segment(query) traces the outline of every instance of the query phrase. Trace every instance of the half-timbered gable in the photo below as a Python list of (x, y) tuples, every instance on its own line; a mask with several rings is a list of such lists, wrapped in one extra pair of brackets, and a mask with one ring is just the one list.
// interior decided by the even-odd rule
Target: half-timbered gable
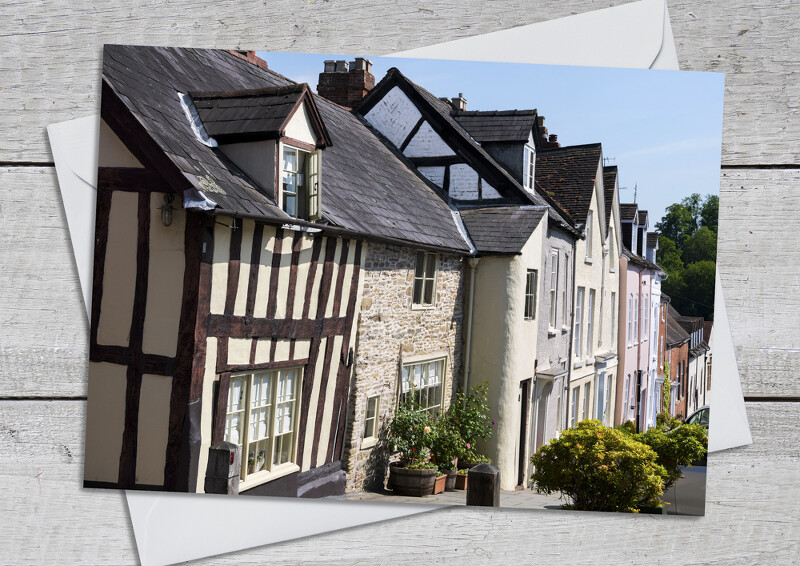
[[(427, 339), (411, 343), (394, 331), (374, 344), (395, 367), (379, 379), (399, 389), (411, 354), (441, 365), (440, 376), (451, 389), (460, 366), (461, 259), (472, 247), (458, 222), (435, 188), (391, 151), (357, 116), (279, 75), (226, 51), (107, 46), (104, 61), (100, 165), (98, 190), (85, 480), (87, 485), (203, 492), (209, 447), (224, 440), (241, 446), (241, 492), (311, 497), (343, 492), (354, 430), (353, 420), (367, 390), (358, 386), (373, 368), (358, 364), (356, 339), (362, 306), (379, 302), (383, 274), (395, 280), (399, 301), (381, 307), (378, 317), (407, 319), (405, 334)], [(449, 403), (449, 391), (441, 389), (440, 404)], [(300, 165), (303, 151), (313, 162)], [(312, 215), (312, 187), (318, 208)]]
[(366, 121), (411, 162), (455, 204), (522, 204), (545, 205), (543, 200), (522, 190), (520, 182), (493, 158), (457, 119), (458, 111), (449, 103), (440, 99), (409, 80), (397, 68), (392, 68), (356, 108)]

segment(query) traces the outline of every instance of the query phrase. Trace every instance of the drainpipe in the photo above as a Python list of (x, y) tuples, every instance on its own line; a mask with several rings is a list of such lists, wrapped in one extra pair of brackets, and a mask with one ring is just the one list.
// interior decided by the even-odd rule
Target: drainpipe
[[(572, 277), (571, 282), (572, 284), (570, 302), (572, 303), (570, 320), (569, 343), (569, 351), (567, 363), (568, 368), (566, 389), (567, 392), (566, 399), (567, 404), (564, 412), (565, 424), (569, 423), (571, 412), (571, 380), (573, 369), (573, 364), (572, 360), (574, 343), (574, 324), (576, 279), (576, 248), (573, 244), (572, 265)], [(568, 428), (566, 425), (564, 428)]]
[(467, 335), (466, 340), (466, 347), (464, 367), (464, 378), (463, 391), (466, 395), (469, 389), (470, 365), (471, 353), (474, 299), (475, 277), (480, 258), (474, 257), (467, 260), (470, 270), (470, 288), (468, 302)]

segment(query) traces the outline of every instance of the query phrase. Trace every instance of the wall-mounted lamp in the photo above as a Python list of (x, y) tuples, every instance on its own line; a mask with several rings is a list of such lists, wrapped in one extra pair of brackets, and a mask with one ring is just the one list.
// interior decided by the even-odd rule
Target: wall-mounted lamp
[(174, 193), (165, 193), (164, 198), (165, 204), (160, 207), (162, 218), (162, 222), (165, 227), (169, 227), (172, 222), (173, 210), (176, 210), (171, 204), (174, 199)]

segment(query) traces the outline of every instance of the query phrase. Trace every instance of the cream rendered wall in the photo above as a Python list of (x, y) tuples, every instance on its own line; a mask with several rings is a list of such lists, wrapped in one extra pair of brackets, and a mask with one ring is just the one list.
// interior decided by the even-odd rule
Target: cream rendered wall
[(167, 376), (144, 374), (142, 380), (139, 407), (136, 467), (135, 475), (137, 484), (161, 486), (164, 482), (164, 470), (169, 429), (170, 402), (173, 377)]
[(249, 176), (253, 180), (263, 188), (269, 191), (275, 191), (275, 150), (276, 142), (272, 140), (264, 140), (242, 143), (222, 144), (218, 148)]
[(93, 401), (87, 404), (85, 458), (84, 467), (84, 480), (116, 483), (118, 479), (120, 458), (124, 428), (127, 380), (127, 366), (101, 362), (88, 362), (88, 398)]
[(143, 168), (142, 164), (133, 155), (111, 129), (104, 120), (101, 119), (99, 130), (98, 167), (120, 167)]
[[(605, 239), (604, 228), (605, 223), (602, 178), (602, 167), (599, 165), (590, 206), (592, 213), (592, 225), (586, 229), (592, 231), (592, 242), (591, 258), (587, 258), (587, 239), (576, 240), (573, 312), (577, 314), (577, 287), (584, 287), (581, 330), (581, 357), (576, 356), (577, 352), (574, 346), (576, 340), (573, 335), (573, 350), (570, 401), (570, 411), (573, 396), (578, 393), (578, 402), (577, 421), (581, 420), (582, 409), (584, 405), (583, 397), (586, 384), (591, 383), (589, 407), (596, 407), (595, 366), (594, 355), (601, 353), (597, 348), (600, 316), (600, 295), (603, 282), (603, 268), (602, 247)], [(593, 312), (593, 338), (591, 350), (587, 352), (587, 323), (590, 289), (595, 289), (595, 300)], [(604, 326), (610, 325), (610, 319)]]
[(137, 244), (138, 238), (138, 193), (115, 191), (111, 197), (108, 225), (108, 233), (104, 263), (103, 291), (97, 333), (97, 343), (103, 345), (128, 346), (135, 292)]
[(150, 206), (149, 255), (147, 297), (143, 333), (143, 353), (172, 357), (176, 355), (182, 301), (185, 260), (184, 246), (186, 213), (182, 207), (180, 197), (175, 198), (172, 224), (167, 228), (162, 224), (160, 207), (164, 204), (163, 193), (151, 193)]
[[(538, 335), (539, 316), (544, 316), (538, 308), (534, 320), (524, 320), (524, 311), (527, 269), (536, 269), (539, 277), (543, 276), (541, 272), (543, 239), (546, 228), (545, 217), (523, 248), (519, 256), (490, 256), (481, 258), (476, 272), (475, 283), (472, 347), (470, 359), (470, 387), (485, 380), (489, 382), (488, 402), (496, 425), (493, 435), (484, 445), (478, 447), (501, 469), (501, 489), (513, 489), (517, 485), (520, 427), (520, 382), (533, 377)], [(533, 429), (530, 413), (528, 417), (528, 433)], [(531, 445), (528, 438), (525, 445)]]
[(285, 136), (313, 145), (317, 144), (317, 137), (311, 125), (312, 121), (305, 102), (301, 106), (294, 114), (287, 125), (285, 131)]

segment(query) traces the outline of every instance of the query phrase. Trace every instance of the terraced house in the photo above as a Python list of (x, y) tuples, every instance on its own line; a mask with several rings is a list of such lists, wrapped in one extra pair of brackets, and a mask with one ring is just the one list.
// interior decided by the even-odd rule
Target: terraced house
[(240, 492), (312, 497), (342, 492), (360, 476), (358, 453), (377, 435), (379, 418), (391, 413), (399, 398), (414, 390), (428, 409), (447, 406), (461, 366), (462, 260), (473, 248), (439, 189), (394, 153), (354, 114), (275, 73), (250, 54), (211, 50), (107, 46), (104, 54), (101, 139), (88, 404), (85, 482), (88, 486), (203, 491), (209, 447), (225, 439), (241, 448)]
[[(563, 147), (540, 152), (537, 162), (537, 184), (565, 208), (584, 237), (576, 241), (574, 256), (574, 268), (573, 335), (570, 359), (569, 412), (568, 427), (584, 419), (596, 418), (609, 423), (615, 409), (618, 358), (614, 328), (618, 306), (616, 294), (619, 286), (619, 257), (615, 251), (620, 249), (619, 216), (615, 205), (618, 201), (616, 179), (609, 178), (614, 184), (606, 195), (601, 143)], [(607, 209), (606, 200), (610, 200), (611, 204)]]
[[(489, 381), (489, 403), (498, 425), (487, 445), (479, 447), (500, 467), (502, 486), (506, 489), (525, 484), (529, 475), (528, 460), (536, 446), (559, 431), (565, 397), (560, 393), (567, 380), (568, 338), (550, 349), (542, 368), (552, 373), (537, 373), (538, 350), (554, 336), (562, 337), (570, 330), (568, 303), (572, 294), (568, 288), (575, 240), (578, 234), (565, 211), (534, 186), (539, 147), (550, 143), (536, 110), (468, 112), (463, 96), (441, 100), (411, 81), (398, 70), (392, 68), (355, 109), (401, 155), (443, 192), (446, 202), (460, 215), (475, 247), (475, 257), (470, 260), (465, 274), (467, 303), (466, 310), (464, 386), (484, 380)], [(542, 326), (552, 321), (554, 334), (542, 334)]]

